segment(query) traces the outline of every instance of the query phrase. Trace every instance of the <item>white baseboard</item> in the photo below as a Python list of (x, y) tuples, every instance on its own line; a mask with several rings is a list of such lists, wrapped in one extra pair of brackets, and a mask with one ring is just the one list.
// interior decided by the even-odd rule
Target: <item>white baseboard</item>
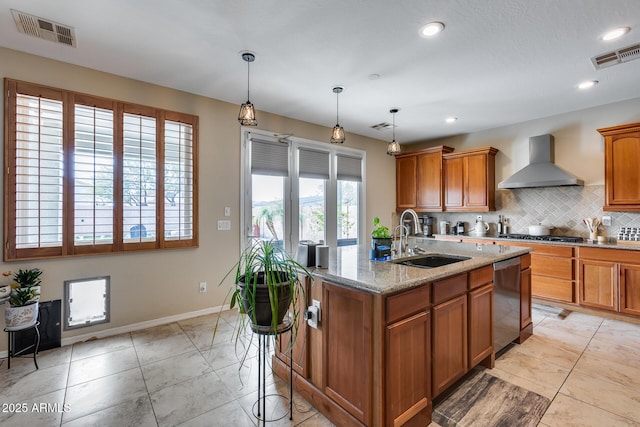
[[(217, 313), (220, 311), (229, 309), (229, 304), (180, 314), (137, 323), (103, 330), (96, 332), (64, 338), (60, 341), (62, 346), (67, 346), (93, 339), (99, 339), (149, 328), (195, 317)], [(0, 351), (0, 358), (4, 358), (8, 357), (8, 350)]]

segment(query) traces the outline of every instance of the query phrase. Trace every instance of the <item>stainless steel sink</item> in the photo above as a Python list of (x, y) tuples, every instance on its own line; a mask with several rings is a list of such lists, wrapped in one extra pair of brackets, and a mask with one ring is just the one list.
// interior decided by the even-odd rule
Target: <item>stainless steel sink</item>
[(443, 266), (470, 259), (469, 257), (458, 256), (438, 254), (430, 254), (428, 255), (414, 256), (414, 257), (391, 260), (390, 262), (403, 265), (422, 268), (434, 268)]

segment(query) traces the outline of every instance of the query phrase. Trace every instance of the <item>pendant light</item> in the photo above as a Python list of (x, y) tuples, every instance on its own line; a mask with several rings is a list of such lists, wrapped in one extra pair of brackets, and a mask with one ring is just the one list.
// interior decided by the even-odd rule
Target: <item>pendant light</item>
[(239, 114), (238, 119), (241, 125), (248, 126), (257, 126), (257, 121), (255, 118), (255, 110), (253, 105), (249, 99), (249, 69), (250, 63), (255, 60), (255, 54), (248, 52), (243, 52), (241, 55), (243, 60), (247, 62), (247, 102), (241, 105)]
[(345, 135), (344, 130), (339, 124), (338, 115), (338, 98), (339, 94), (343, 91), (343, 87), (337, 86), (333, 88), (333, 92), (336, 93), (336, 124), (332, 131), (332, 135), (330, 141), (332, 143), (344, 143), (345, 139)]
[(393, 156), (401, 153), (401, 147), (399, 143), (395, 141), (395, 114), (400, 110), (396, 109), (391, 109), (390, 112), (393, 116), (393, 123), (392, 128), (393, 134), (393, 138), (392, 142), (389, 143), (387, 149), (387, 155)]

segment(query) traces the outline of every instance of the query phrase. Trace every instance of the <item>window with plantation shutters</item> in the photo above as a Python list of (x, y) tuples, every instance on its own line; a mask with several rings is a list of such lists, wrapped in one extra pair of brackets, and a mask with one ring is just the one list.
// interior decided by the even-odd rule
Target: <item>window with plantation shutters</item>
[(8, 95), (5, 121), (6, 125), (5, 162), (7, 173), (4, 183), (5, 234), (4, 261), (142, 250), (198, 246), (197, 189), (197, 145), (198, 117), (190, 115), (131, 104), (13, 80), (5, 78), (5, 91)]

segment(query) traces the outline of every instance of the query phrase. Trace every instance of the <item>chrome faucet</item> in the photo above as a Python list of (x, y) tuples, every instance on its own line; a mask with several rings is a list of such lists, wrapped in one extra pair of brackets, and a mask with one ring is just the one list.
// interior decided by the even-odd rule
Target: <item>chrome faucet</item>
[[(406, 247), (408, 244), (408, 231), (403, 224), (404, 216), (408, 213), (412, 215), (414, 223), (415, 229), (415, 234), (421, 233), (421, 229), (418, 216), (416, 212), (412, 209), (405, 209), (400, 216), (400, 227), (399, 246), (398, 255), (402, 256), (402, 253), (406, 251)], [(403, 246), (403, 231), (406, 231), (405, 240), (406, 242)], [(395, 229), (394, 231), (394, 238), (395, 236)]]

